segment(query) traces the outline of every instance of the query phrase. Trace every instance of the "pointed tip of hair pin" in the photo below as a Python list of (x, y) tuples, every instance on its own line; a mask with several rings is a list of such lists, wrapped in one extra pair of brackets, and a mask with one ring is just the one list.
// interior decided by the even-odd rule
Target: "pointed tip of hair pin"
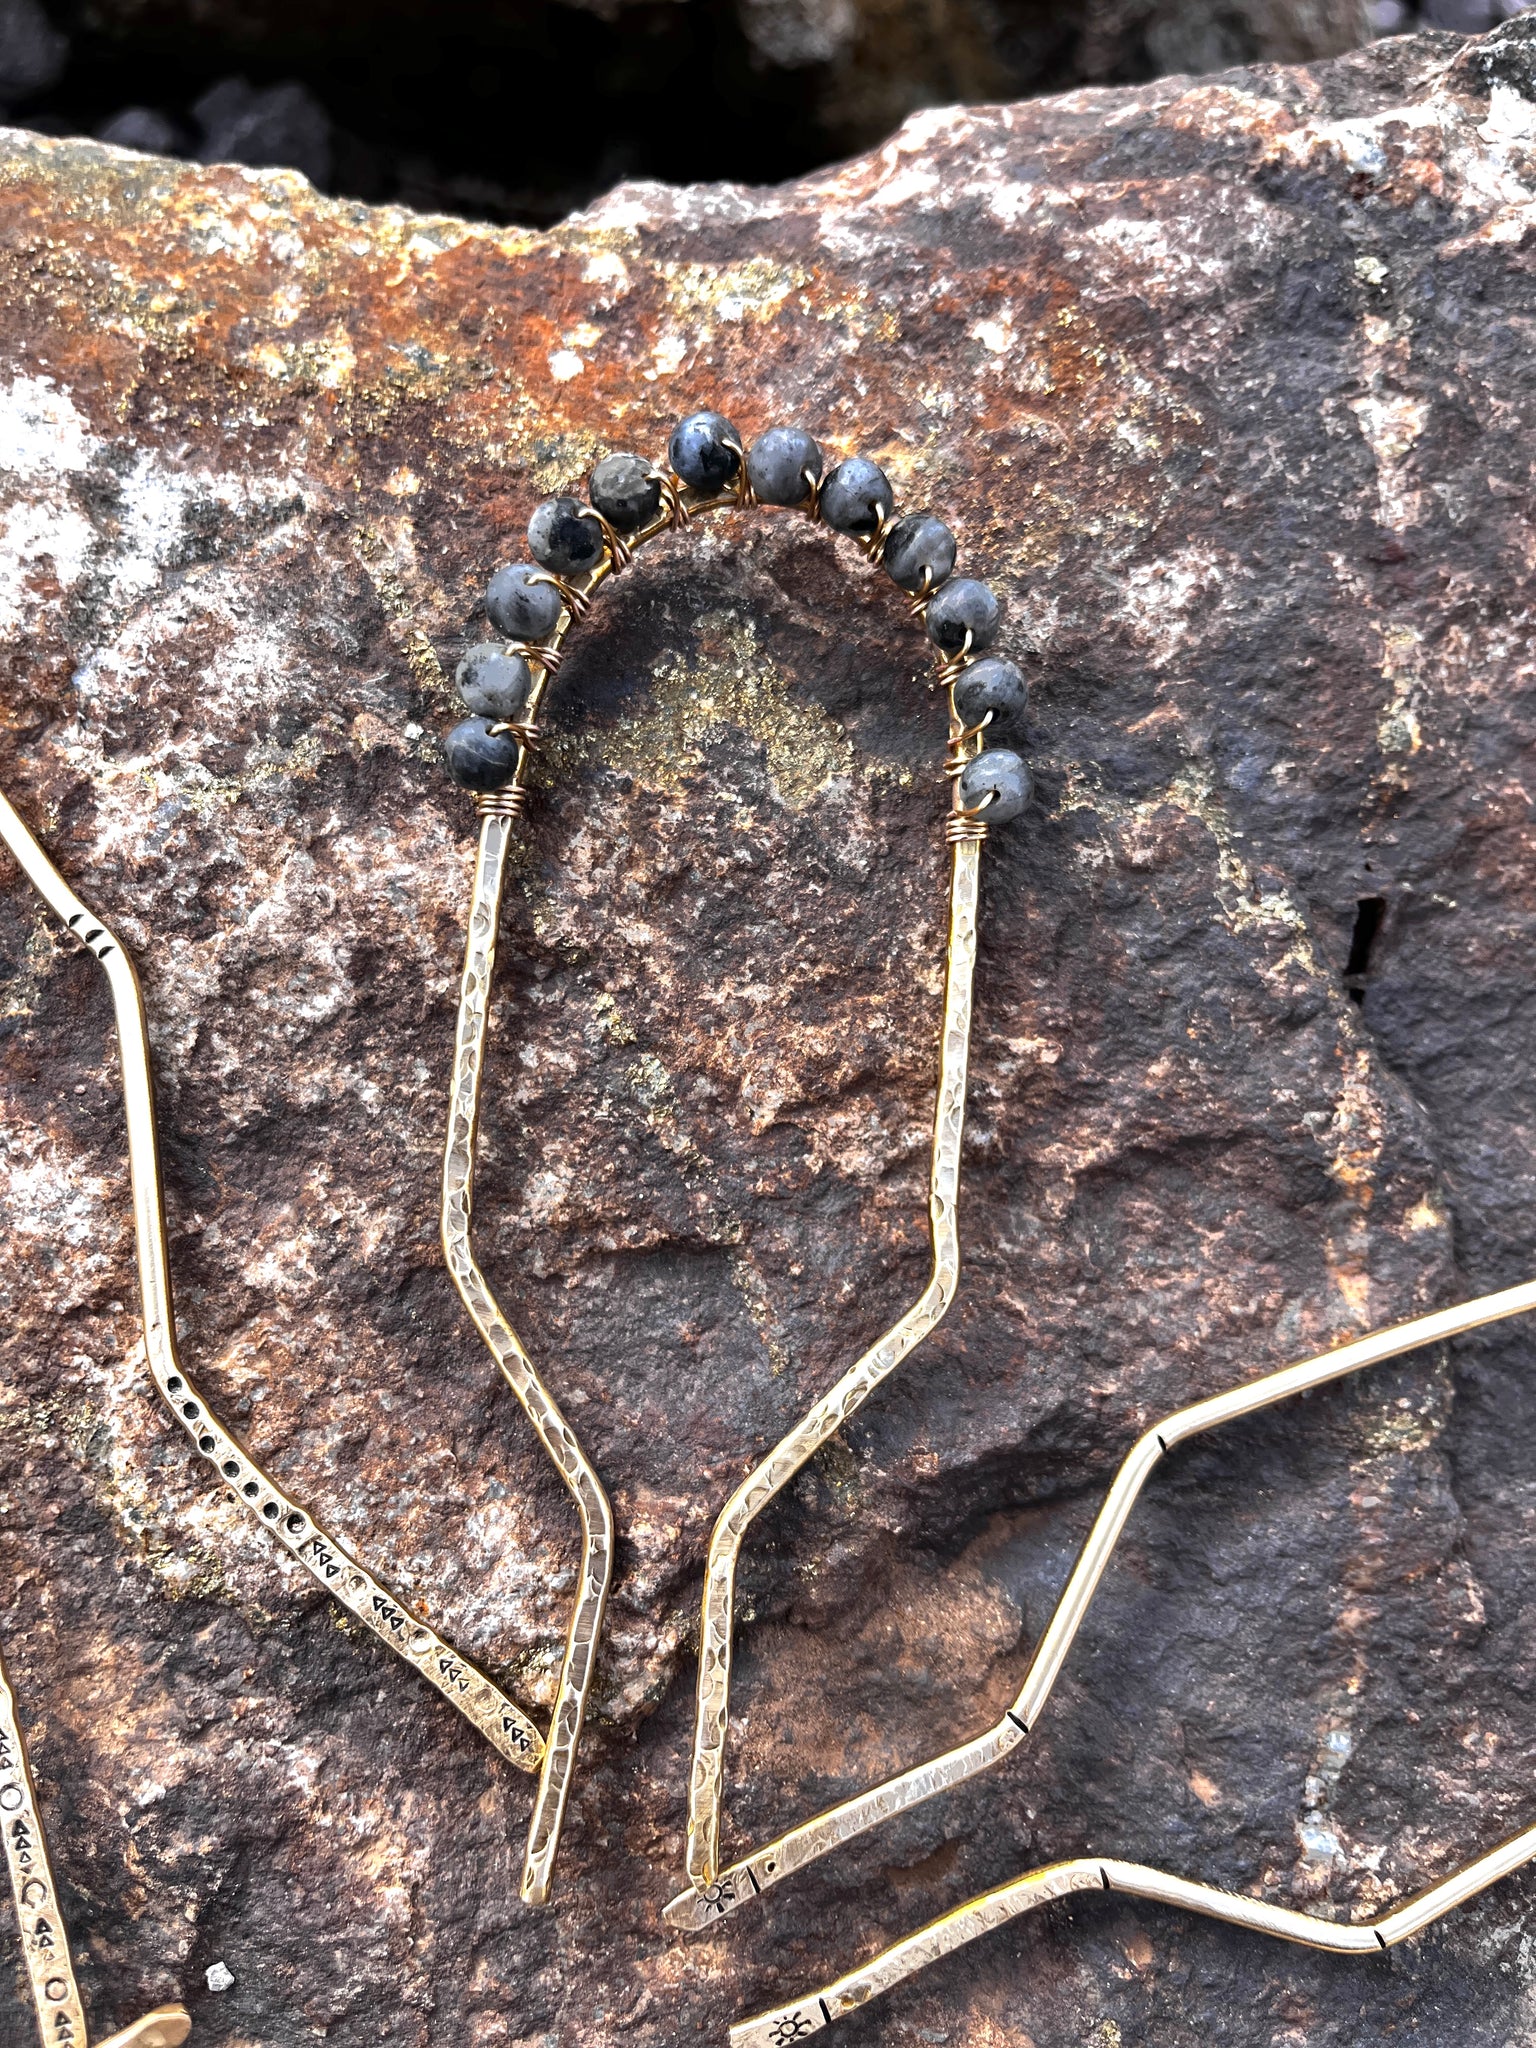
[(159, 2008), (98, 2044), (96, 2048), (181, 2048), (191, 2033), (191, 2020), (185, 2009), (177, 2005)]

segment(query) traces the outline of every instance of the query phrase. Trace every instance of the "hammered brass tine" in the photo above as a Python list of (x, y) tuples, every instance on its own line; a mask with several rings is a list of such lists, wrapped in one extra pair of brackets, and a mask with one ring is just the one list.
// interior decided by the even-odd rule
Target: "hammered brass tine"
[(221, 1483), (325, 1590), (437, 1689), (507, 1760), (525, 1772), (539, 1768), (545, 1744), (531, 1721), (494, 1682), (407, 1607), (277, 1482), (218, 1420), (182, 1366), (177, 1349), (150, 1058), (141, 992), (131, 959), (106, 925), (80, 900), (4, 795), (0, 793), (0, 836), (43, 901), (103, 967), (111, 992), (120, 1054), (144, 1336), (149, 1370), (168, 1408)]
[(984, 1772), (1018, 1747), (1041, 1713), (1140, 1493), (1160, 1458), (1184, 1440), (1309, 1390), (1413, 1350), (1536, 1309), (1536, 1283), (1526, 1283), (1365, 1336), (1179, 1411), (1146, 1432), (1126, 1456), (1070, 1574), (1031, 1661), (1018, 1696), (996, 1724), (973, 1738), (802, 1823), (722, 1871), (706, 1896), (690, 1888), (668, 1903), (663, 1916), (673, 1926), (698, 1931), (869, 1830)]
[[(14, 1695), (4, 1663), (0, 1657), (0, 1827), (41, 2048), (89, 2048), (89, 2037)], [(97, 2044), (97, 2048), (180, 2048), (190, 2035), (190, 2018), (180, 2005), (161, 2007)]]
[(914, 1304), (739, 1484), (715, 1524), (709, 1547), (701, 1628), (695, 1746), (689, 1791), (687, 1865), (693, 1911), (708, 1919), (724, 1895), (717, 1868), (730, 1688), (735, 1574), (743, 1540), (752, 1522), (815, 1453), (936, 1326), (953, 1303), (961, 1270), (957, 1214), (976, 945), (981, 838), (968, 833), (952, 842), (949, 941), (929, 1190), (932, 1266), (928, 1282)]
[(783, 2048), (831, 2025), (934, 1962), (1016, 1918), (1064, 1896), (1113, 1891), (1217, 1919), (1237, 1927), (1339, 1955), (1376, 1955), (1420, 1932), (1438, 1918), (1536, 1858), (1536, 1826), (1513, 1837), (1404, 1904), (1373, 1919), (1350, 1923), (1332, 1922), (1248, 1896), (1235, 1895), (1143, 1865), (1106, 1858), (1082, 1858), (1030, 1872), (957, 1908), (809, 1997), (739, 2023), (729, 2029), (730, 2048)]
[(499, 1306), (472, 1254), (471, 1233), (474, 1162), (489, 1006), (506, 857), (519, 803), (504, 796), (483, 803), (457, 1024), (442, 1191), (441, 1233), (446, 1264), (465, 1306), (576, 1503), (581, 1529), (580, 1585), (570, 1621), (553, 1714), (534, 1803), (521, 1884), (522, 1897), (530, 1905), (546, 1904), (600, 1636), (613, 1565), (614, 1529), (611, 1505), (598, 1475)]

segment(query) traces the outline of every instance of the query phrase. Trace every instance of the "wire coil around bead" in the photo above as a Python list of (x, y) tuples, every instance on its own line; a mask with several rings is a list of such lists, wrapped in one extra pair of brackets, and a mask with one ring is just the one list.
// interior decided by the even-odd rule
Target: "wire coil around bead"
[(972, 652), (973, 636), (971, 628), (966, 627), (961, 647), (954, 653), (943, 657), (938, 663), (933, 680), (934, 687), (951, 688), (972, 662)]
[[(989, 826), (980, 814), (985, 804), (974, 809), (953, 811), (946, 818), (945, 841), (952, 846), (967, 843), (981, 843), (988, 837)], [(995, 795), (995, 791), (987, 791), (988, 803)]]
[(552, 676), (556, 674), (564, 657), (561, 649), (534, 643), (517, 641), (508, 643), (506, 651), (543, 668)]
[(559, 595), (572, 620), (579, 623), (584, 620), (591, 608), (592, 598), (587, 594), (577, 589), (567, 579), (553, 571), (539, 569), (525, 579), (530, 584), (542, 583), (555, 589)]
[(490, 735), (495, 736), (509, 734), (515, 737), (523, 750), (530, 754), (537, 751), (542, 739), (542, 729), (528, 721), (504, 720), (492, 723), (489, 728)]
[(656, 482), (660, 490), (662, 505), (665, 509), (667, 527), (673, 531), (681, 531), (691, 523), (691, 514), (684, 500), (677, 480), (671, 474), (653, 466), (647, 473), (650, 480)]
[(596, 522), (602, 533), (609, 558), (611, 573), (618, 574), (630, 565), (634, 559), (633, 550), (629, 543), (617, 530), (606, 516), (593, 507), (585, 506), (579, 508), (578, 516)]
[(748, 470), (746, 453), (737, 440), (723, 440), (720, 445), (735, 453), (739, 461), (734, 484), (734, 497), (736, 505), (743, 510), (756, 508), (761, 502), (752, 486)]
[(875, 528), (867, 535), (852, 535), (872, 565), (881, 566), (888, 541), (896, 523), (893, 510), (882, 512)]

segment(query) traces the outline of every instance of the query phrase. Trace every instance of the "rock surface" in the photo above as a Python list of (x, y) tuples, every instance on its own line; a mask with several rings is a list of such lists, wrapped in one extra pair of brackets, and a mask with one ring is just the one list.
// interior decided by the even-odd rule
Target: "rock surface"
[[(272, 1467), (526, 1701), (548, 1701), (576, 1547), (569, 1509), (453, 1296), (436, 1248), (436, 1172), (474, 820), (434, 758), (485, 580), (540, 497), (704, 403), (876, 454), (1008, 596), (1004, 646), (1030, 662), (1035, 811), (988, 847), (958, 1307), (761, 1528), (747, 1564), (727, 1847), (738, 1847), (990, 1720), (1011, 1694), (1104, 1483), (1135, 1434), (1163, 1410), (1345, 1337), (1536, 1270), (1532, 827), (1536, 36), (1520, 23), (1481, 43), (1404, 39), (1334, 63), (919, 117), (879, 155), (779, 190), (629, 187), (551, 234), (496, 231), (320, 200), (293, 174), (202, 170), (13, 133), (0, 160), (0, 781), (140, 959), (155, 1040), (187, 1361)], [(822, 1866), (706, 1940), (674, 1942), (658, 1918), (679, 1877), (699, 1562), (713, 1512), (742, 1470), (916, 1291), (941, 959), (940, 729), (900, 598), (854, 554), (785, 514), (650, 550), (574, 639), (505, 930), (479, 1203), (484, 1261), (612, 1488), (621, 1536), (619, 1587), (554, 1910), (530, 1916), (515, 1895), (529, 1792), (415, 1677), (348, 1626), (205, 1481), (147, 1390), (136, 1331), (122, 1133), (99, 973), (13, 881), (0, 893), (5, 1355), (0, 1385), (1, 1631), (24, 1704), (97, 2030), (185, 1994), (202, 2048), (580, 2048), (701, 2042), (1029, 1863), (1099, 1850), (1338, 1911), (1400, 1898), (1536, 1816), (1536, 1401), (1525, 1329), (1419, 1357), (1187, 1450), (1154, 1481), (1035, 1738), (1010, 1765)], [(941, 2041), (976, 2047), (1523, 2041), (1536, 2031), (1528, 1878), (1514, 1878), (1390, 1960), (1350, 1965), (1122, 1901), (1060, 1908), (988, 1941), (841, 2028), (846, 2047)], [(18, 1980), (3, 1976), (0, 2034), (27, 2038)]]

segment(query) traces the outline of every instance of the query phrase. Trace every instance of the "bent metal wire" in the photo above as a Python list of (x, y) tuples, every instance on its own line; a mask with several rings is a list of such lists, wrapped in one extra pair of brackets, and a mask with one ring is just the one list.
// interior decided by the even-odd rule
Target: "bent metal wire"
[[(89, 2048), (89, 2039), (15, 1700), (4, 1664), (0, 1659), (0, 1825), (41, 2048)], [(160, 2007), (97, 2044), (95, 2048), (181, 2048), (192, 2028), (185, 2009), (178, 2005)]]
[(234, 1500), (240, 1502), (329, 1593), (425, 1678), (517, 1768), (532, 1772), (541, 1762), (544, 1743), (531, 1721), (495, 1683), (404, 1604), (276, 1481), (219, 1421), (182, 1366), (177, 1348), (150, 1057), (141, 991), (132, 960), (107, 925), (81, 901), (5, 796), (0, 793), (0, 836), (33, 887), (71, 935), (84, 944), (106, 973), (114, 1010), (126, 1120), (144, 1339), (150, 1372), (169, 1409)]
[(730, 2048), (785, 2048), (844, 2017), (922, 1968), (1026, 1912), (1070, 1894), (1114, 1892), (1148, 1899), (1301, 1945), (1339, 1954), (1377, 1954), (1420, 1932), (1438, 1918), (1536, 1857), (1536, 1827), (1531, 1827), (1388, 1913), (1364, 1922), (1336, 1923), (1180, 1878), (1143, 1865), (1111, 1859), (1082, 1858), (1030, 1872), (956, 1909), (805, 2000), (758, 2016), (729, 2028)]
[[(1139, 1495), (1153, 1469), (1178, 1443), (1394, 1357), (1536, 1309), (1535, 1281), (1379, 1331), (1176, 1412), (1145, 1433), (1127, 1455), (1103, 1503), (1037, 1647), (1018, 1698), (994, 1729), (793, 1830), (722, 1876), (733, 1897), (700, 1915), (686, 1894), (666, 1911), (673, 1924), (698, 1926), (884, 1821), (980, 1773), (1021, 1743), (1042, 1710)], [(731, 2048), (780, 2048), (828, 2025), (932, 1962), (1025, 1912), (1075, 1890), (1111, 1889), (1166, 1903), (1306, 1945), (1341, 1953), (1374, 1953), (1408, 1937), (1536, 1856), (1536, 1828), (1532, 1826), (1376, 1921), (1334, 1923), (1133, 1864), (1091, 1857), (1031, 1872), (952, 1911), (812, 1996), (742, 2023), (730, 2031)], [(674, 1909), (690, 1901), (687, 1917)]]
[(932, 602), (954, 566), (954, 536), (926, 512), (896, 521), (891, 489), (876, 465), (855, 457), (823, 480), (821, 450), (799, 429), (770, 429), (747, 454), (729, 421), (707, 412), (685, 420), (672, 436), (666, 471), (629, 455), (609, 456), (592, 475), (592, 507), (561, 497), (537, 507), (528, 530), (539, 569), (520, 564), (497, 572), (486, 608), (510, 639), (473, 650), (459, 670), (460, 688), (474, 716), (453, 729), (444, 748), (449, 772), (476, 795), (481, 819), (457, 1035), (443, 1192), (443, 1240), (447, 1262), (472, 1317), (577, 1500), (584, 1530), (581, 1576), (529, 1845), (523, 1895), (545, 1897), (608, 1589), (614, 1534), (604, 1491), (474, 1262), (470, 1248), (470, 1201), (490, 984), (510, 829), (524, 806), (542, 704), (571, 626), (587, 614), (595, 590), (632, 561), (635, 551), (706, 512), (777, 502), (846, 532), (905, 589), (935, 645), (950, 720), (944, 769), (952, 788), (946, 831), (951, 854), (948, 955), (929, 1193), (933, 1267), (919, 1298), (743, 1480), (720, 1512), (709, 1547), (704, 1591), (695, 1740), (689, 1787), (686, 1874), (701, 1899), (715, 1891), (729, 1701), (735, 1574), (742, 1543), (755, 1517), (943, 1317), (954, 1297), (959, 1273), (957, 1206), (976, 940), (980, 851), (990, 822), (1018, 814), (1030, 793), (1027, 770), (1015, 754), (996, 748), (977, 774), (996, 702), (1023, 701), (1024, 681), (1012, 664), (992, 659), (1001, 696), (970, 718), (962, 707), (975, 658), (990, 642), (998, 614), (992, 594), (973, 582), (950, 585), (942, 631)]
[(1141, 1490), (1163, 1455), (1190, 1438), (1396, 1356), (1536, 1308), (1536, 1281), (1379, 1331), (1178, 1411), (1145, 1433), (1124, 1459), (1034, 1653), (1017, 1697), (996, 1724), (969, 1740), (800, 1824), (721, 1873), (707, 1895), (687, 1890), (664, 1909), (668, 1923), (696, 1931), (873, 1828), (980, 1774), (1010, 1754), (1029, 1734), (1047, 1701)]

